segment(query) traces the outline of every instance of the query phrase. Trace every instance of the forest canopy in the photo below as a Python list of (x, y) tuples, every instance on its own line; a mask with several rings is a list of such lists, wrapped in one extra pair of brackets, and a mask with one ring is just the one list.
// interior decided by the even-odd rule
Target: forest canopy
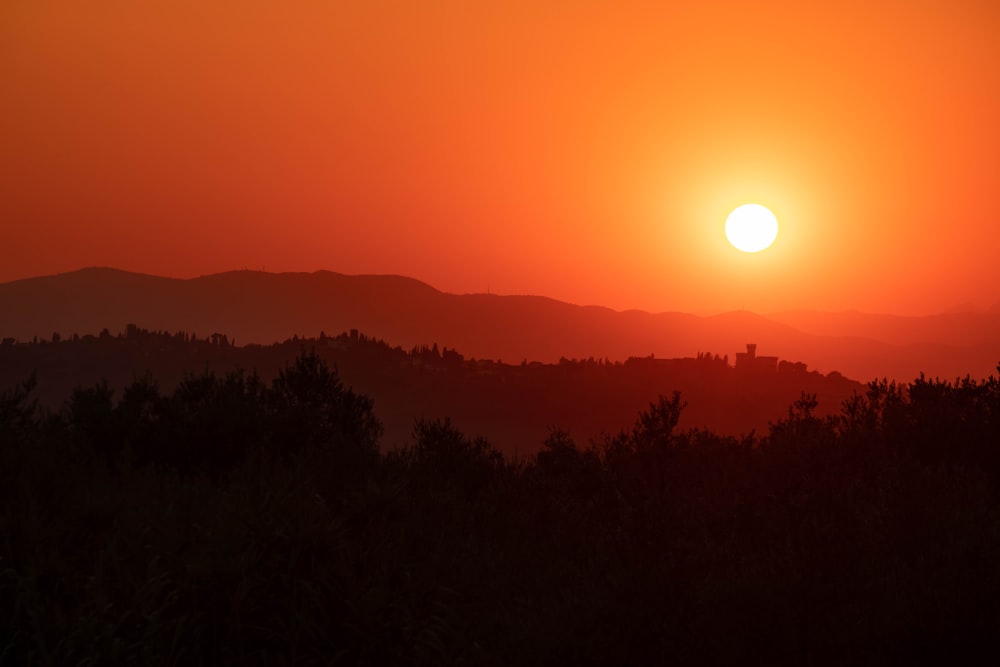
[(0, 393), (0, 613), (0, 656), (12, 664), (111, 663), (262, 664), (276, 662), (359, 664), (566, 664), (735, 662), (750, 654), (769, 664), (958, 660), (1000, 649), (1000, 381), (917, 379), (905, 385), (874, 381), (832, 415), (817, 416), (815, 396), (805, 393), (764, 433), (736, 437), (677, 427), (687, 401), (679, 392), (653, 399), (629, 428), (583, 445), (555, 427), (535, 456), (508, 458), (484, 438), (464, 434), (444, 416), (416, 422), (410, 444), (380, 452), (380, 425), (371, 399), (343, 386), (336, 370), (308, 351), (286, 365), (270, 384), (247, 372), (189, 374), (169, 393), (151, 376), (137, 377), (118, 395), (104, 383), (75, 389), (58, 412), (38, 408), (31, 378)]

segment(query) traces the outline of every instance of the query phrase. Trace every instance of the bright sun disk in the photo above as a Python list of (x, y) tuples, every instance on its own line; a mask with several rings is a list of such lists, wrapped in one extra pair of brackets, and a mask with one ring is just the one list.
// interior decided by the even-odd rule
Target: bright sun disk
[(730, 243), (736, 248), (744, 252), (753, 253), (766, 249), (774, 242), (778, 232), (778, 225), (776, 217), (770, 210), (760, 204), (745, 204), (734, 209), (727, 218), (725, 225), (725, 234)]

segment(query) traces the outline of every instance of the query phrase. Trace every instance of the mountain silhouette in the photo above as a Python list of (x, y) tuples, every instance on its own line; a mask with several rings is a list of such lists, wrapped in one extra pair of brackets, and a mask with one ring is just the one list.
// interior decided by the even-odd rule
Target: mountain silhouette
[(994, 371), (1000, 354), (1000, 313), (957, 313), (924, 318), (906, 318), (852, 313), (828, 314), (801, 311), (765, 317), (742, 310), (706, 317), (676, 312), (617, 311), (604, 307), (575, 305), (543, 297), (445, 293), (415, 279), (391, 275), (347, 275), (326, 271), (303, 273), (228, 272), (189, 279), (172, 279), (103, 268), (88, 269), (0, 284), (0, 337), (23, 340), (124, 329), (128, 323), (155, 330), (190, 331), (203, 336), (222, 331), (240, 342), (264, 344), (289, 338), (358, 329), (402, 347), (434, 343), (461, 350), (468, 356), (518, 363), (522, 360), (554, 362), (562, 358), (606, 358), (619, 361), (633, 356), (692, 357), (701, 351), (733, 355), (750, 342), (757, 343), (761, 353), (807, 364), (823, 373), (835, 371), (860, 380), (885, 377), (905, 381), (920, 374), (952, 378), (968, 374), (982, 378)]

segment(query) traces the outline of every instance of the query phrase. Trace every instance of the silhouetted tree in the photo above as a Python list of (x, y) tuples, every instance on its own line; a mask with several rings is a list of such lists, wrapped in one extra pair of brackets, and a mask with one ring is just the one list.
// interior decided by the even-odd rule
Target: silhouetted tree
[(344, 463), (352, 467), (371, 465), (378, 457), (377, 443), (381, 432), (381, 426), (374, 413), (371, 399), (344, 388), (335, 369), (331, 370), (314, 350), (302, 354), (280, 371), (266, 395), (269, 432), (273, 443), (283, 451), (290, 452), (313, 448), (321, 448), (331, 451)]
[(418, 420), (414, 429), (414, 445), (411, 452), (413, 469), (418, 477), (442, 482), (462, 489), (468, 494), (473, 494), (481, 490), (492, 481), (504, 464), (503, 456), (485, 438), (479, 437), (470, 438), (454, 427), (449, 418), (442, 420)]
[(103, 379), (91, 388), (78, 388), (74, 390), (67, 406), (67, 419), (80, 445), (102, 458), (113, 469), (117, 468), (123, 444), (114, 423), (113, 391)]
[(650, 403), (649, 409), (640, 413), (633, 431), (633, 435), (637, 445), (644, 448), (669, 446), (683, 410), (687, 404), (682, 402), (680, 392), (675, 391), (669, 399), (660, 395), (656, 402)]
[(601, 461), (598, 451), (594, 448), (581, 450), (567, 432), (553, 427), (535, 458), (535, 465), (544, 483), (559, 494), (581, 500), (594, 497), (601, 485)]
[(168, 456), (167, 450), (170, 446), (167, 433), (168, 427), (164, 421), (167, 417), (168, 408), (153, 377), (148, 373), (133, 380), (123, 391), (122, 399), (115, 410), (116, 424), (119, 429), (124, 449), (137, 464), (151, 463)]
[(23, 440), (36, 425), (37, 400), (29, 398), (36, 387), (37, 381), (34, 373), (28, 379), (7, 390), (0, 392), (0, 443), (9, 445)]

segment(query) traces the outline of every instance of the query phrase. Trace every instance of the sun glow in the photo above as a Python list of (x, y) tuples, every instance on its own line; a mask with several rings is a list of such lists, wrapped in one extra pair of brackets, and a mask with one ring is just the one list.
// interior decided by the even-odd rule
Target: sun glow
[(778, 225), (776, 217), (770, 210), (760, 204), (745, 204), (734, 209), (727, 218), (725, 225), (725, 234), (730, 243), (736, 248), (744, 252), (753, 253), (766, 249), (775, 241), (778, 231)]

